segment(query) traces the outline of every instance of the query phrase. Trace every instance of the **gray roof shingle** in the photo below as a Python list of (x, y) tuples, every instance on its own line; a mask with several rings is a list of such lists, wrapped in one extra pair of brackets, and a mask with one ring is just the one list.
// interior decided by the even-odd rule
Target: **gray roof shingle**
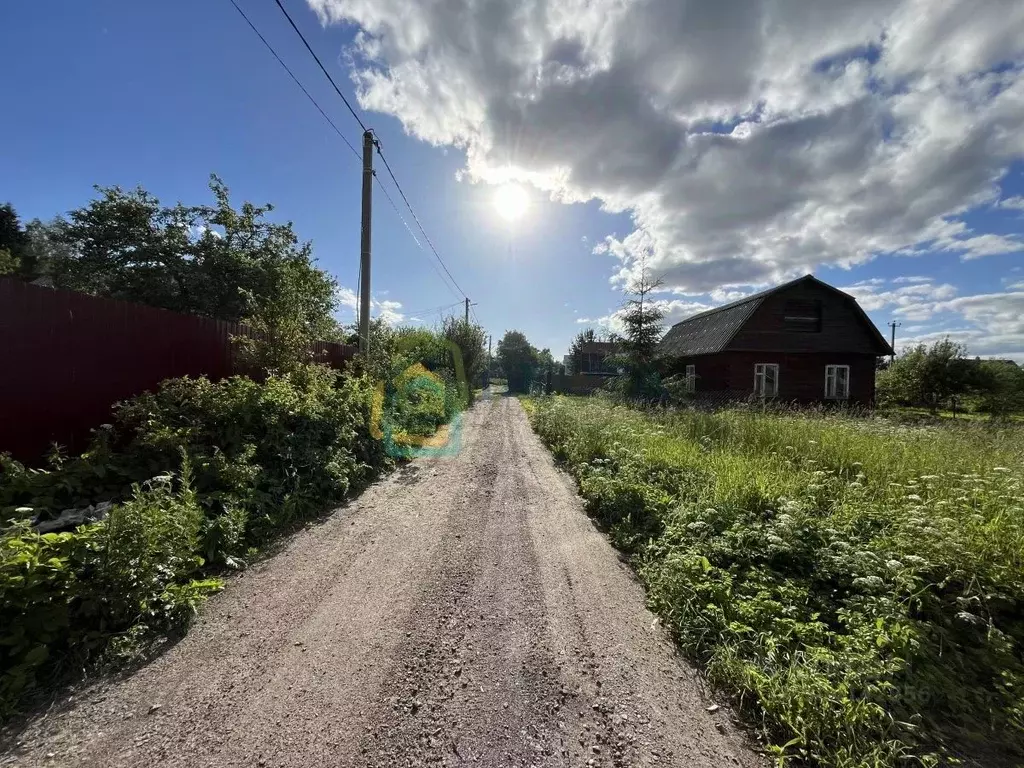
[(731, 303), (700, 313), (675, 324), (661, 340), (657, 353), (657, 357), (679, 357), (719, 353), (725, 349), (739, 330), (768, 297), (803, 281), (811, 281), (846, 297), (851, 301), (856, 312), (869, 330), (877, 345), (877, 354), (889, 354), (893, 351), (853, 297), (819, 280), (810, 274), (797, 279), (768, 289)]
[(770, 291), (766, 291), (729, 304), (700, 313), (678, 323), (672, 327), (659, 343), (658, 356), (687, 356), (720, 353), (736, 333), (756, 310)]

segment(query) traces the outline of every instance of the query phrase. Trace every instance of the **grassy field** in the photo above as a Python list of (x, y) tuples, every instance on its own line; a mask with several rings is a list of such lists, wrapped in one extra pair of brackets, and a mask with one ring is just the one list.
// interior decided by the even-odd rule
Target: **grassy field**
[(963, 422), (937, 426), (900, 426), (876, 419), (754, 411), (642, 413), (592, 398), (549, 397), (525, 401), (536, 431), (578, 481), (589, 510), (633, 560), (648, 589), (649, 601), (689, 656), (699, 662), (712, 684), (732, 695), (779, 761), (834, 766), (930, 765), (964, 756), (983, 756), (994, 764), (1021, 764), (1024, 729), (1024, 430)]

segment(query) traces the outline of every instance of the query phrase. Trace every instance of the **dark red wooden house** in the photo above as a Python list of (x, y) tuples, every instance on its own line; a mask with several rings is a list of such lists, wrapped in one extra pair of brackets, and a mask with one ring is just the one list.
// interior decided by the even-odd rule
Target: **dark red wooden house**
[(867, 405), (874, 400), (877, 357), (891, 354), (891, 347), (852, 296), (809, 275), (689, 318), (674, 325), (660, 342), (658, 354), (667, 373), (685, 377), (686, 387), (696, 398), (729, 399), (756, 397), (799, 402), (835, 401)]

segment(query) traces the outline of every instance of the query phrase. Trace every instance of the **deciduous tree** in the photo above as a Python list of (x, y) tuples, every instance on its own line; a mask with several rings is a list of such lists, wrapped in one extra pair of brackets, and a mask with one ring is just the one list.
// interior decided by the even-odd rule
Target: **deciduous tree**
[(968, 393), (977, 380), (977, 366), (965, 357), (966, 350), (964, 346), (947, 338), (933, 343), (930, 347), (920, 344), (898, 356), (892, 364), (878, 375), (877, 390), (879, 401), (894, 404), (924, 406), (936, 411), (941, 407), (950, 403), (951, 398), (960, 397)]
[(525, 334), (516, 330), (506, 332), (502, 339), (498, 342), (496, 356), (508, 383), (509, 392), (528, 392), (539, 365), (538, 351), (529, 342)]

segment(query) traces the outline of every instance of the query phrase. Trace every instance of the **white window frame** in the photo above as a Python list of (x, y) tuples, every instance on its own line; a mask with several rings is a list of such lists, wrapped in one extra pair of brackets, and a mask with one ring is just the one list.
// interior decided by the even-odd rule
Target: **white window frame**
[[(755, 365), (754, 380), (754, 394), (759, 397), (764, 398), (773, 398), (778, 396), (779, 388), (779, 365), (776, 363), (759, 363)], [(770, 394), (765, 392), (765, 386), (767, 379), (767, 372), (769, 368), (774, 369), (774, 391)]]
[(685, 392), (692, 395), (695, 391), (695, 380), (696, 376), (695, 371), (695, 365), (691, 364), (685, 366)]
[[(824, 393), (825, 399), (832, 400), (845, 400), (849, 399), (850, 382), (850, 366), (841, 364), (834, 364), (825, 366), (825, 389)], [(838, 374), (841, 369), (845, 371), (845, 378), (843, 381), (845, 391), (839, 392), (838, 384), (840, 380)]]

